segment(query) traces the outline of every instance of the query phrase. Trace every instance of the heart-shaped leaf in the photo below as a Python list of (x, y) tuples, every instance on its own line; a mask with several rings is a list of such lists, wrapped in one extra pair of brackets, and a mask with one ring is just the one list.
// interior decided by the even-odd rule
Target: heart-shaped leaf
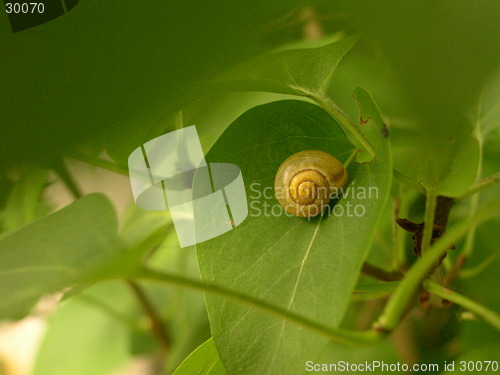
[[(373, 162), (360, 165), (350, 162), (356, 151), (340, 127), (324, 110), (310, 103), (290, 100), (266, 104), (249, 110), (229, 126), (207, 155), (207, 161), (234, 163), (241, 168), (246, 187), (249, 207), (249, 217), (234, 230), (214, 239), (198, 245), (197, 250), (202, 277), (205, 281), (215, 283), (265, 300), (333, 327), (338, 326), (345, 312), (362, 264), (367, 254), (377, 222), (389, 192), (392, 168), (388, 140), (380, 135), (375, 144), (377, 154)], [(306, 359), (317, 358), (328, 343), (326, 339), (287, 322), (240, 305), (207, 296), (207, 303), (213, 336), (223, 363), (230, 374), (301, 374)], [(309, 220), (284, 214), (273, 194), (273, 183), (277, 169), (286, 158), (299, 151), (313, 149), (329, 152), (347, 166), (350, 184), (329, 214)]]

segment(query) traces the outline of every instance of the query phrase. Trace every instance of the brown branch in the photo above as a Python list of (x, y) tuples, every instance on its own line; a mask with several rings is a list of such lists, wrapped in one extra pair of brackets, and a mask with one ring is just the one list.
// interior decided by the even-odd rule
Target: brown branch
[[(434, 215), (434, 220), (431, 240), (431, 244), (440, 238), (445, 232), (450, 211), (455, 201), (453, 198), (442, 196), (437, 196), (436, 203), (436, 207)], [(425, 222), (419, 223), (415, 223), (406, 219), (399, 218), (395, 221), (401, 228), (412, 233), (413, 233), (414, 247), (414, 252), (415, 256), (420, 257), (422, 253), (422, 243), (425, 225)], [(438, 261), (434, 269), (429, 274), (433, 280), (443, 285), (442, 274), (440, 266), (442, 262), (447, 255), (445, 252)], [(436, 303), (432, 300), (428, 292), (422, 291), (419, 296), (419, 303), (428, 309)], [(449, 306), (448, 301), (440, 300), (439, 304), (441, 307), (445, 307)], [(453, 245), (450, 249), (454, 249)]]
[(167, 351), (170, 347), (170, 340), (167, 334), (166, 328), (161, 318), (152, 304), (148, 298), (145, 292), (138, 283), (127, 279), (127, 283), (137, 298), (143, 309), (150, 319), (151, 325), (150, 329), (152, 333), (157, 339), (161, 346), (164, 351)]
[[(433, 229), (431, 244), (444, 234), (447, 224), (450, 211), (454, 202), (453, 198), (442, 196), (438, 196), (437, 198)], [(397, 218), (396, 222), (401, 228), (409, 232), (413, 233), (414, 247), (414, 254), (418, 257), (421, 255), (423, 234), (425, 225), (425, 222), (419, 223), (415, 223), (409, 220), (401, 218)], [(443, 259), (438, 263), (440, 264)]]

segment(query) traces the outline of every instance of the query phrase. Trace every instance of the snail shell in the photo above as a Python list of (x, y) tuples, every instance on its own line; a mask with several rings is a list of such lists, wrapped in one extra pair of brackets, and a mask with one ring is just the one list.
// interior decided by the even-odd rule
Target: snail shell
[(291, 214), (301, 217), (311, 217), (319, 215), (329, 203), (331, 198), (337, 194), (337, 190), (344, 186), (347, 182), (348, 176), (346, 171), (342, 164), (334, 157), (326, 152), (313, 150), (299, 152), (289, 157), (282, 163), (277, 172), (275, 179), (275, 195), (282, 207)]

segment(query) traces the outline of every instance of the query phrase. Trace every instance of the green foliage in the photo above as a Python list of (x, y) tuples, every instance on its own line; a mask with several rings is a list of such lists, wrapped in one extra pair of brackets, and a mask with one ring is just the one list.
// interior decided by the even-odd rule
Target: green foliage
[[(491, 361), (498, 351), (498, 241), (500, 106), (498, 2), (487, 0), (480, 4), (448, 1), (384, 3), (353, 0), (330, 3), (290, 1), (235, 6), (228, 1), (206, 4), (201, 1), (150, 5), (124, 0), (119, 7), (82, 0), (68, 15), (23, 33), (7, 34), (6, 18), (0, 19), (0, 34), (5, 52), (0, 75), (4, 96), (0, 102), (0, 167), (0, 319), (14, 320), (24, 317), (44, 294), (63, 293), (62, 300), (49, 318), (47, 332), (40, 346), (33, 374), (109, 374), (121, 370), (136, 357), (148, 358), (156, 371), (168, 374), (304, 374), (307, 360), (316, 363), (383, 361), (390, 363), (440, 363), (455, 360), (455, 373), (461, 373), (460, 361)], [(145, 211), (132, 204), (119, 218), (109, 200), (100, 194), (85, 195), (63, 209), (51, 213), (46, 188), (59, 178), (70, 188), (81, 184), (77, 166), (61, 178), (49, 172), (61, 165), (62, 154), (125, 175), (128, 154), (153, 137), (195, 123), (209, 162), (233, 163), (241, 168), (249, 204), (249, 215), (243, 223), (223, 235), (185, 250), (179, 247), (170, 213)], [(280, 164), (293, 153), (311, 149), (327, 151), (344, 163), (349, 175), (348, 189), (322, 216), (306, 220), (284, 214), (273, 194), (274, 176)], [(429, 223), (442, 213), (435, 201), (438, 194), (456, 198), (446, 228), (423, 227), (424, 252), (418, 260), (413, 253), (414, 237), (396, 226), (396, 218)], [(455, 301), (451, 307), (425, 310), (415, 302), (425, 300), (426, 293)], [(447, 255), (429, 283), (429, 277), (443, 254)], [(130, 278), (140, 289), (130, 289)]]
[(1, 318), (19, 318), (27, 312), (43, 293), (54, 292), (66, 287), (91, 280), (99, 269), (110, 262), (121, 247), (118, 239), (114, 209), (104, 196), (97, 194), (87, 196), (63, 209), (28, 225), (0, 239), (0, 294), (2, 302), (0, 313)]
[(295, 1), (253, 4), (234, 7), (232, 2), (225, 0), (210, 4), (199, 0), (187, 3), (167, 4), (145, 4), (130, 0), (124, 0), (119, 5), (82, 1), (67, 15), (24, 32), (12, 34), (4, 16), (0, 20), (0, 33), (5, 59), (1, 60), (0, 79), (5, 93), (12, 93), (1, 102), (2, 124), (0, 131), (1, 149), (5, 151), (0, 163), (25, 160), (50, 162), (53, 158), (85, 139), (110, 134), (111, 139), (139, 133), (153, 126), (165, 117), (165, 103), (176, 96), (178, 86), (190, 81), (206, 79), (243, 60), (264, 51), (264, 44), (255, 37), (255, 31), (276, 14), (295, 6)]
[(297, 49), (287, 50), (261, 56), (243, 63), (229, 70), (218, 77), (214, 82), (233, 87), (237, 90), (268, 91), (305, 96), (324, 91), (328, 84), (330, 79), (342, 57), (350, 50), (357, 41), (358, 37), (349, 37), (322, 47), (311, 49)]
[[(500, 349), (500, 345), (497, 342), (487, 346), (481, 346), (459, 357), (455, 361), (455, 369), (449, 374), (462, 374), (465, 372), (471, 373), (478, 372), (490, 373), (492, 374), (497, 372), (497, 367), (492, 367), (490, 363), (497, 360), (492, 358), (498, 358), (498, 353)], [(489, 366), (486, 365), (490, 362)]]
[[(270, 92), (308, 97), (312, 95), (317, 98), (321, 96), (339, 61), (352, 47), (358, 38), (351, 37), (314, 49), (307, 49), (287, 50), (264, 55), (240, 64), (225, 72), (213, 80), (188, 84), (181, 88), (173, 100), (168, 103), (166, 112), (175, 112), (193, 101), (213, 95), (231, 92), (252, 91)], [(122, 162), (126, 160), (122, 150), (130, 152), (163, 129), (175, 130), (175, 118), (167, 117), (162, 123), (149, 127), (143, 127), (137, 132), (132, 133), (131, 137), (125, 136), (109, 140), (107, 150), (117, 161)]]

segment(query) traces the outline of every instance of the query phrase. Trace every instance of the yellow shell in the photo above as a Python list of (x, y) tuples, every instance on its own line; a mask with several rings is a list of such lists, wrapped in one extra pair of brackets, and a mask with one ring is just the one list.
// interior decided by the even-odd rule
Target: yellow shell
[(289, 157), (282, 163), (277, 172), (274, 185), (275, 191), (275, 195), (282, 207), (291, 214), (301, 217), (311, 217), (319, 215), (329, 203), (332, 197), (337, 195), (337, 190), (344, 186), (347, 182), (348, 176), (346, 171), (342, 164), (334, 157), (326, 152), (313, 150), (299, 152)]

